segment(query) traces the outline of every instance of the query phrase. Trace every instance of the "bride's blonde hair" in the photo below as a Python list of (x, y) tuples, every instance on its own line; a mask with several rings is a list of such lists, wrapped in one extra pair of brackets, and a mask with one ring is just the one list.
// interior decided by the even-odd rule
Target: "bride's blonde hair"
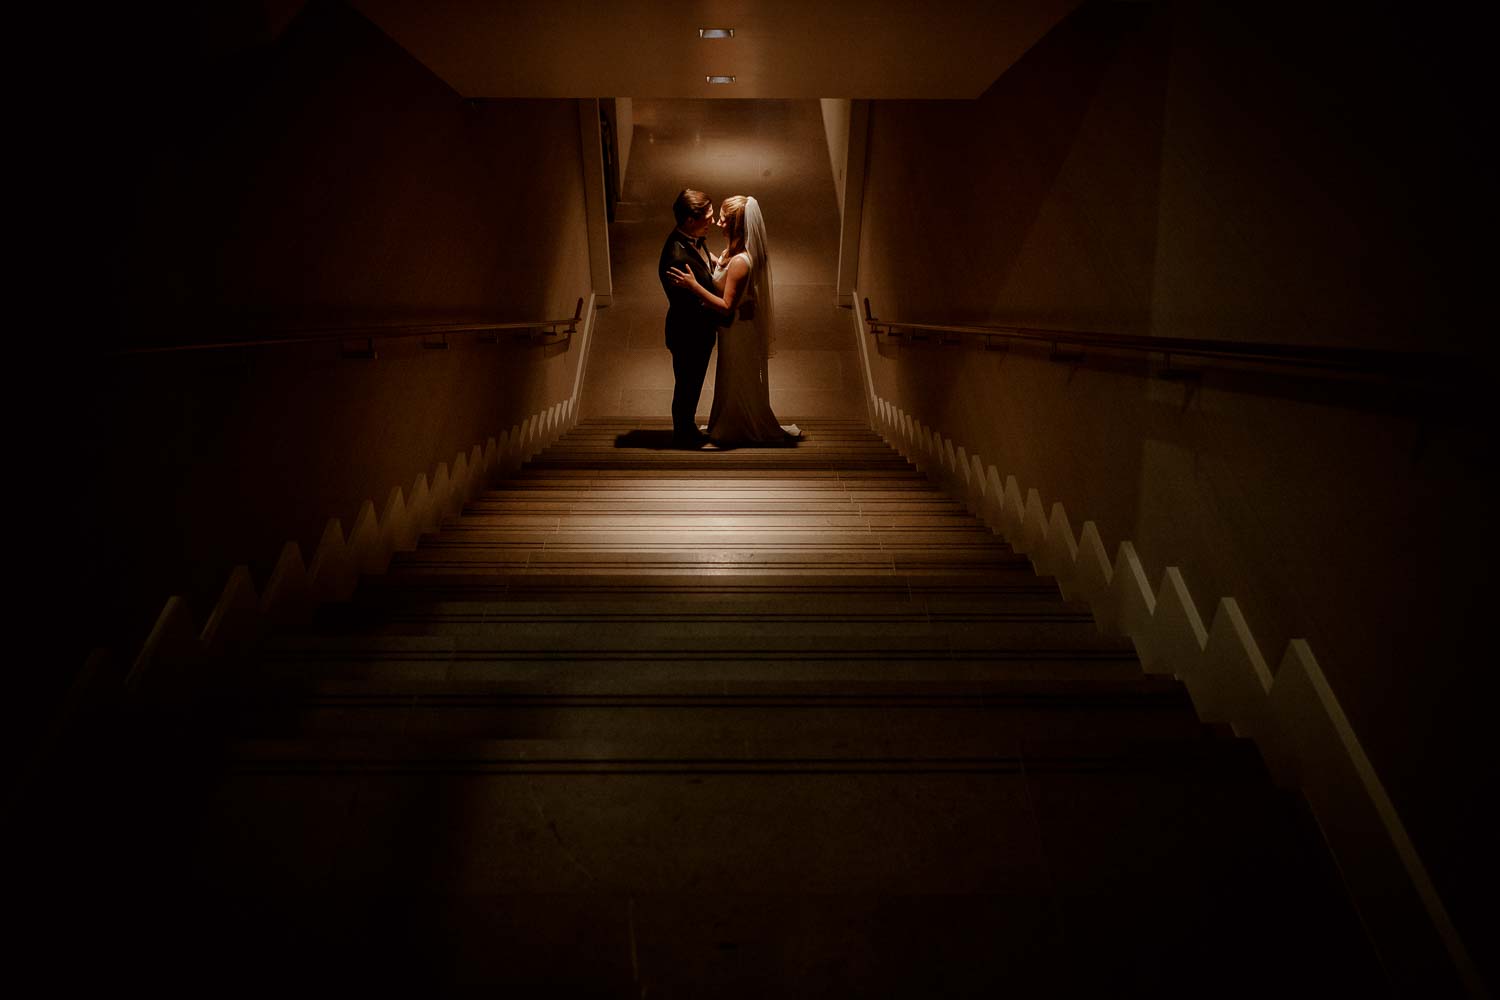
[(732, 255), (746, 250), (746, 234), (745, 211), (747, 200), (746, 196), (734, 195), (724, 199), (721, 203), (721, 214), (724, 221), (725, 232), (729, 242), (729, 249)]

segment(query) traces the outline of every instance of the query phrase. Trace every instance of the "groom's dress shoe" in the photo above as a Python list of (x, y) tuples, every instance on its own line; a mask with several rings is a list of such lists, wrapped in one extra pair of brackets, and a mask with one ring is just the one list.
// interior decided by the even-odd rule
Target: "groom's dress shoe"
[(701, 433), (673, 435), (673, 444), (675, 448), (696, 450), (701, 448), (710, 440), (707, 436)]

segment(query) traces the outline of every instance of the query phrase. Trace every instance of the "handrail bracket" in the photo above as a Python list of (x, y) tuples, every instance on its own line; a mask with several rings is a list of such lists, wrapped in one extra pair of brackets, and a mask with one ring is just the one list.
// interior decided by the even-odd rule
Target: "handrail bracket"
[[(582, 320), (584, 301), (581, 296), (576, 303), (574, 316), (565, 320), (556, 320), (541, 324), (529, 330), (516, 333), (516, 339), (535, 343), (556, 344), (568, 342), (577, 330), (577, 326)], [(565, 324), (565, 329), (558, 329)]]

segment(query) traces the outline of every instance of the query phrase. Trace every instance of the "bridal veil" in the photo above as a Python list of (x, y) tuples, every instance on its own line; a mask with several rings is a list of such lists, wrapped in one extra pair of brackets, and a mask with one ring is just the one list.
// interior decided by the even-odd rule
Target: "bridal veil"
[(746, 234), (746, 249), (752, 261), (752, 289), (754, 296), (756, 315), (754, 324), (761, 337), (763, 354), (768, 358), (774, 351), (774, 313), (772, 293), (772, 274), (765, 223), (757, 199), (751, 196), (746, 199), (745, 212)]

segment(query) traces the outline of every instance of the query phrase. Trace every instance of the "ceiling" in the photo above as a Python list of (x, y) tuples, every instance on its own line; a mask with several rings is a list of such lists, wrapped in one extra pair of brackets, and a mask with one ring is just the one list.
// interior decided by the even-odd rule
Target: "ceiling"
[[(645, 97), (963, 99), (977, 97), (1081, 0), (684, 0), (427, 0), (352, 0), (353, 5), (463, 96), (477, 98)], [(700, 27), (735, 28), (732, 39), (704, 40), (697, 36)], [(734, 75), (733, 85), (711, 85), (704, 80), (709, 73)]]

